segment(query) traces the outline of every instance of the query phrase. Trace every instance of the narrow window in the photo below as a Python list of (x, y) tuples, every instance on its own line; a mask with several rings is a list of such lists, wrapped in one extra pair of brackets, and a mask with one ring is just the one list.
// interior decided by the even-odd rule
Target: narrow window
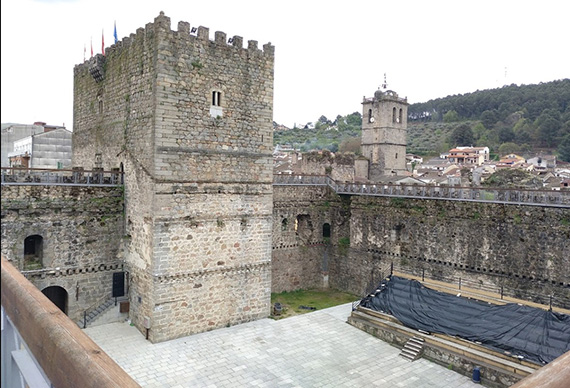
[(221, 92), (217, 91), (213, 91), (212, 94), (212, 105), (215, 106), (221, 106)]
[(219, 91), (212, 91), (211, 99), (210, 114), (211, 117), (217, 119), (221, 119), (223, 116), (223, 109), (221, 105), (221, 94), (223, 94)]
[(397, 110), (394, 106), (393, 111), (393, 123), (396, 123), (397, 117), (396, 118)]
[(399, 158), (398, 157), (398, 153), (395, 153), (395, 159)]
[(97, 99), (98, 105), (99, 114), (102, 114), (103, 112), (103, 100), (101, 94), (97, 95)]
[(331, 234), (331, 228), (329, 223), (324, 223), (323, 226), (323, 238), (330, 238)]
[(288, 219), (286, 218), (285, 217), (282, 221), (281, 227), (282, 231), (287, 231), (288, 225)]
[(403, 122), (403, 110), (401, 109), (399, 109), (399, 115), (398, 122), (401, 123)]
[(372, 109), (369, 109), (368, 112), (368, 122), (371, 123), (372, 121)]

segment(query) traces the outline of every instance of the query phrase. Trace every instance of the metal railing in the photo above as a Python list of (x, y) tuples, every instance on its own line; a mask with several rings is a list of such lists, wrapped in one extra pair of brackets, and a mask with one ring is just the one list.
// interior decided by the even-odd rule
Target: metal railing
[(84, 170), (82, 168), (64, 169), (15, 168), (2, 167), (1, 172), (1, 185), (60, 185), (83, 186), (119, 186), (124, 184), (123, 173), (118, 170), (106, 171), (102, 169)]
[[(417, 277), (424, 281), (435, 280), (447, 283), (450, 287), (454, 287), (459, 292), (466, 288), (492, 294), (498, 299), (502, 300), (506, 298), (523, 298), (528, 301), (546, 306), (551, 310), (553, 306), (564, 309), (570, 309), (570, 299), (561, 295), (545, 294), (525, 289), (519, 289), (508, 287), (498, 284), (490, 284), (471, 279), (467, 277), (438, 275), (437, 279), (427, 277), (425, 273), (425, 269), (419, 269), (405, 268), (398, 266), (395, 271), (403, 274)], [(526, 281), (535, 284), (542, 284), (549, 283), (534, 279), (534, 280), (519, 279), (518, 280), (523, 282)], [(493, 275), (499, 278), (506, 277), (503, 275)], [(561, 292), (564, 290), (565, 286), (560, 286)]]
[(389, 197), (446, 200), (526, 205), (552, 207), (570, 207), (570, 191), (564, 190), (534, 190), (503, 188), (419, 185), (381, 184), (337, 183), (328, 176), (320, 175), (274, 175), (274, 185), (307, 185), (328, 186), (338, 194), (378, 196)]
[(278, 174), (274, 174), (273, 179), (273, 185), (312, 185), (329, 186), (335, 182), (329, 177), (324, 175), (300, 175)]

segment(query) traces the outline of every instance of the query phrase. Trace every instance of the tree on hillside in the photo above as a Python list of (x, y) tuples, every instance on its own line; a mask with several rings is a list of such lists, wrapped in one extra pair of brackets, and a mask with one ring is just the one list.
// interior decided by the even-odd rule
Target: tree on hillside
[(562, 139), (558, 146), (558, 148), (559, 158), (564, 161), (569, 162), (570, 162), (570, 133), (567, 133)]
[(460, 120), (458, 113), (454, 110), (450, 110), (443, 115), (443, 120), (445, 123), (456, 122)]
[(502, 126), (499, 130), (498, 134), (500, 143), (504, 143), (511, 142), (515, 137), (515, 135), (513, 131), (510, 127), (506, 126)]
[(504, 143), (499, 147), (498, 151), (500, 156), (504, 156), (512, 153), (516, 154), (520, 153), (521, 149), (521, 148), (518, 144), (510, 142), (506, 142), (508, 143)]
[(352, 114), (347, 115), (346, 120), (348, 125), (354, 126), (361, 127), (362, 121), (362, 117), (361, 113), (357, 112), (353, 112)]
[(517, 121), (513, 127), (513, 132), (515, 137), (515, 142), (519, 144), (531, 143), (534, 132), (534, 128), (529, 119), (522, 118)]
[(450, 142), (456, 146), (469, 146), (474, 144), (474, 138), (473, 133), (469, 125), (464, 123), (455, 128), (451, 135)]
[(353, 138), (348, 138), (342, 141), (339, 146), (339, 151), (344, 153), (349, 152), (356, 153), (354, 154), (360, 155), (361, 153), (360, 148), (361, 142), (361, 138), (359, 137), (351, 137)]
[(498, 114), (496, 110), (486, 110), (481, 114), (480, 119), (483, 125), (488, 129), (492, 128), (495, 123), (496, 123), (498, 118)]
[(322, 124), (326, 124), (330, 125), (332, 124), (330, 120), (325, 117), (327, 116), (322, 115), (318, 120), (318, 122)]
[(535, 122), (537, 129), (537, 134), (540, 136), (539, 141), (544, 145), (548, 147), (552, 147), (556, 143), (558, 131), (562, 127), (558, 117), (554, 114), (548, 110), (549, 112), (546, 111), (540, 115)]

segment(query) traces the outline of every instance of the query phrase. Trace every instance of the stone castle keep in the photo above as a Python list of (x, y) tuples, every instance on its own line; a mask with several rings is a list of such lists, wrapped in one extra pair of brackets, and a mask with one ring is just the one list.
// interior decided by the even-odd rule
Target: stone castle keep
[[(162, 13), (152, 22), (74, 69), (73, 166), (124, 173), (124, 186), (107, 187), (2, 185), (2, 252), (41, 290), (57, 287), (65, 290), (65, 311), (74, 321), (110, 299), (114, 275), (123, 273), (131, 321), (154, 343), (270, 316), (272, 292), (329, 287), (361, 295), (395, 267), (438, 279), (453, 276), (492, 288), (503, 287), (570, 300), (570, 212), (568, 208), (507, 204), (347, 195), (337, 193), (327, 185), (280, 184), (274, 181), (272, 159), (274, 46), (250, 41), (245, 48), (242, 37), (216, 32), (212, 41), (208, 29), (180, 22), (175, 32), (168, 17)], [(377, 91), (372, 98), (363, 100), (362, 148), (370, 178), (396, 174), (405, 170), (407, 101), (391, 91)], [(27, 252), (41, 252), (41, 269), (26, 267)]]
[(149, 317), (152, 327), (151, 340), (158, 341), (265, 317), (270, 308), (271, 276), (272, 181), (272, 119), (274, 47), (268, 44), (259, 49), (253, 40), (244, 49), (242, 37), (234, 36), (230, 45), (225, 33), (215, 32), (215, 41), (210, 41), (208, 28), (198, 27), (196, 36), (192, 35), (189, 24), (181, 21), (176, 32), (170, 29), (170, 19), (161, 13), (154, 22), (107, 50), (105, 55), (75, 67), (73, 165), (92, 165), (99, 154), (104, 169), (121, 168), (125, 171), (125, 220), (128, 239), (124, 260), (130, 274), (131, 312), (135, 325), (142, 328), (144, 317)]

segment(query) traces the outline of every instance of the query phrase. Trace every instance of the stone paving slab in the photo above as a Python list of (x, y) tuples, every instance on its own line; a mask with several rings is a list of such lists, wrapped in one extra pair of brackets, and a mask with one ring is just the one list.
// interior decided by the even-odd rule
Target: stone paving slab
[(481, 385), (473, 383), (471, 379), (424, 359), (409, 362), (399, 356), (400, 350), (346, 323), (352, 307), (350, 303), (327, 309), (279, 320), (265, 319), (155, 344), (150, 343), (136, 328), (126, 323), (114, 323), (83, 329), (100, 347), (143, 387), (167, 387), (172, 388), (195, 387), (233, 388), (239, 387), (361, 387), (467, 388)]

